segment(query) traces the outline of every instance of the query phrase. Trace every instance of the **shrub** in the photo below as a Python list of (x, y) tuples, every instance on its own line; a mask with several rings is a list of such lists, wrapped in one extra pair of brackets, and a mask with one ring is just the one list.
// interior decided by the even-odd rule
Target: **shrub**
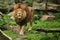
[(2, 18), (0, 18), (0, 29), (5, 30), (6, 28), (6, 23), (4, 19)]

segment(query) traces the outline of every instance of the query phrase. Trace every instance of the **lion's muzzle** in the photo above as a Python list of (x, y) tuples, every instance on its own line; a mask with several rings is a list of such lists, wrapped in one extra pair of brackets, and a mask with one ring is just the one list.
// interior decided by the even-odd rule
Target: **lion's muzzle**
[(22, 15), (19, 13), (17, 14), (18, 18), (22, 18)]

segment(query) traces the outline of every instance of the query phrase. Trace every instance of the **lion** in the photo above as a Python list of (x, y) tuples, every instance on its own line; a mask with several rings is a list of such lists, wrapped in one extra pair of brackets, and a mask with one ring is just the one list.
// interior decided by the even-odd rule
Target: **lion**
[(24, 31), (25, 25), (29, 22), (30, 22), (30, 26), (28, 30), (29, 32), (32, 28), (32, 24), (34, 15), (34, 9), (31, 7), (24, 4), (15, 4), (14, 6), (14, 10), (13, 11), (10, 15), (12, 16), (10, 17), (13, 17), (16, 22), (20, 27), (20, 32), (19, 33), (20, 35), (24, 35), (25, 29)]

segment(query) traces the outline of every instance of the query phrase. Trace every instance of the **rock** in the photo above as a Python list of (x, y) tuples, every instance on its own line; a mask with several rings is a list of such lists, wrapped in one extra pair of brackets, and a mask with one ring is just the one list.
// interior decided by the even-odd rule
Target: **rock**
[(17, 40), (27, 40), (29, 39), (18, 38), (14, 39)]
[(45, 3), (41, 3), (33, 2), (33, 9), (44, 10), (45, 10)]
[(21, 38), (17, 38), (14, 40), (23, 40)]
[(10, 25), (7, 26), (8, 29), (12, 29), (12, 31), (18, 35), (19, 35), (20, 27), (18, 26), (13, 26), (15, 25), (11, 26), (13, 25), (8, 26)]
[(0, 11), (1, 9), (5, 10), (5, 9), (9, 11), (10, 10), (12, 9), (14, 4), (15, 4), (15, 1), (13, 0), (0, 0)]
[(43, 15), (40, 20), (44, 21), (47, 20), (52, 20), (56, 17), (53, 15)]
[[(36, 11), (36, 9), (39, 10), (45, 10), (46, 8), (46, 3), (44, 2), (39, 2), (39, 0), (33, 2), (33, 6), (32, 6)], [(47, 10), (53, 10), (60, 11), (60, 4), (56, 4), (53, 2), (47, 2)], [(37, 1), (38, 1), (38, 2), (37, 3)], [(57, 1), (57, 3), (58, 3), (58, 2)]]
[(20, 28), (19, 26), (13, 26), (12, 28), (14, 33), (15, 32), (17, 34), (19, 34)]
[(56, 10), (60, 10), (56, 8), (59, 7), (60, 7), (60, 5), (59, 5), (52, 3), (47, 3), (47, 10), (53, 10), (51, 9)]

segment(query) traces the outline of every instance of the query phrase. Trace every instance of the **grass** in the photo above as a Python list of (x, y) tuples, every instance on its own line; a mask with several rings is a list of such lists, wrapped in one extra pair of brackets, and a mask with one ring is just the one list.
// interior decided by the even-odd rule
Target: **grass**
[(10, 19), (10, 17), (6, 14), (4, 14), (4, 18), (7, 24), (12, 25), (16, 25), (16, 22)]
[[(51, 33), (46, 36), (45, 33), (41, 33), (37, 34), (37, 32), (35, 30), (38, 28), (45, 28), (49, 29), (54, 28), (60, 28), (60, 13), (56, 14), (58, 13), (54, 14), (56, 17), (54, 21), (46, 21), (36, 20), (35, 23), (33, 21), (33, 30), (29, 32), (22, 37), (20, 38), (25, 38), (29, 40), (57, 40), (57, 37), (56, 39), (55, 35), (51, 34)], [(18, 37), (17, 36), (13, 31), (12, 33), (12, 29), (10, 30), (5, 30), (4, 33), (5, 33), (9, 36), (14, 40), (14, 39)], [(4, 17), (6, 22), (10, 24), (8, 25), (16, 25), (15, 21), (11, 21), (7, 15), (6, 13)], [(29, 27), (29, 22), (25, 29), (27, 30)], [(58, 38), (60, 40), (60, 36), (58, 36)]]
[(36, 22), (38, 23), (33, 25), (33, 26), (36, 30), (36, 26), (38, 28), (59, 28), (60, 26), (60, 22), (54, 21), (50, 22), (52, 21), (37, 21)]
[(60, 39), (60, 36), (53, 35), (52, 33), (48, 33), (47, 35), (43, 32), (42, 32), (38, 34), (34, 33), (29, 33), (22, 37), (22, 38), (30, 40), (57, 40), (57, 38)]
[(11, 31), (13, 30), (7, 30), (3, 31), (3, 32), (13, 39), (13, 40), (17, 38), (18, 36), (13, 32)]

